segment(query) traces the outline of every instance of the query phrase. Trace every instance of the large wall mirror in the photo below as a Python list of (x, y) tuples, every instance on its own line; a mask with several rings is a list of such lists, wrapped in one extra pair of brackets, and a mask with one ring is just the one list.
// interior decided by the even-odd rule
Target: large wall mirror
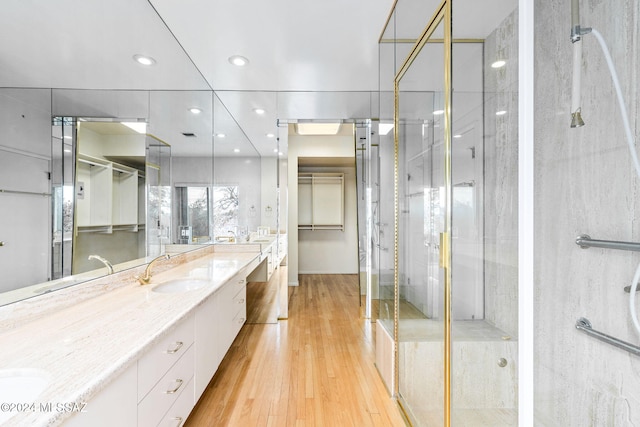
[[(0, 127), (4, 137), (0, 143), (0, 266), (3, 275), (0, 285), (0, 305), (35, 296), (110, 273), (110, 263), (115, 271), (141, 264), (162, 253), (168, 244), (175, 241), (173, 221), (175, 215), (173, 161), (185, 157), (210, 159), (191, 169), (196, 178), (182, 174), (181, 180), (189, 182), (205, 175), (210, 183), (213, 175), (213, 91), (151, 4), (145, 1), (115, 0), (99, 10), (92, 4), (72, 4), (80, 19), (72, 25), (58, 25), (68, 19), (69, 2), (57, 3), (55, 7), (34, 8), (25, 2), (11, 1), (4, 8), (2, 33), (6, 39), (23, 36), (25, 28), (37, 28), (40, 37), (23, 38), (20, 52), (7, 45), (0, 48), (9, 65), (0, 71)], [(135, 60), (141, 54), (153, 54), (153, 66), (145, 66)], [(124, 129), (122, 122), (145, 125), (146, 129)]]
[[(1, 89), (0, 94), (0, 126), (10, 135), (1, 146), (0, 196), (3, 200), (0, 259), (3, 277), (0, 287), (0, 303), (4, 304), (38, 295), (148, 262), (150, 258), (164, 253), (170, 243), (183, 243), (178, 237), (180, 189), (183, 185), (213, 186), (213, 91), (148, 91)], [(214, 239), (190, 240), (188, 244), (207, 243)], [(206, 225), (215, 223), (211, 212), (207, 212)]]

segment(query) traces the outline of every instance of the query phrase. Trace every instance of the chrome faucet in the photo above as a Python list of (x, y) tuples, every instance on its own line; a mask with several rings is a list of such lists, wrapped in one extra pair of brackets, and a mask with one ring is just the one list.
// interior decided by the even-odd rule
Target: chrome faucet
[(135, 276), (135, 277), (139, 282), (142, 285), (149, 284), (151, 280), (151, 268), (153, 264), (157, 261), (161, 259), (170, 259), (170, 255), (169, 254), (165, 254), (158, 257), (154, 259), (150, 262), (149, 263), (146, 268), (143, 276)]
[(112, 265), (109, 261), (102, 257), (98, 255), (92, 254), (93, 255), (89, 255), (88, 260), (92, 260), (95, 259), (100, 261), (106, 266), (108, 270), (108, 274), (113, 274), (114, 270)]

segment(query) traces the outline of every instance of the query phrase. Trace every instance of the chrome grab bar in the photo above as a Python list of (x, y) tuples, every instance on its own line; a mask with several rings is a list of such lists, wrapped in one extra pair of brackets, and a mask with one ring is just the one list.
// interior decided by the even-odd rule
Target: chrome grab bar
[(580, 330), (597, 339), (636, 355), (640, 357), (640, 347), (636, 346), (604, 333), (594, 330), (589, 320), (585, 318), (579, 318), (576, 322), (576, 329)]
[(595, 247), (608, 249), (612, 249), (632, 251), (640, 251), (640, 243), (630, 242), (615, 241), (603, 240), (599, 240), (593, 239), (588, 235), (584, 234), (576, 237), (575, 243), (579, 246), (584, 249), (591, 247)]
[(50, 197), (51, 195), (52, 194), (46, 193), (37, 192), (25, 191), (12, 190), (4, 189), (0, 189), (0, 193), (20, 194), (27, 195), (33, 195), (46, 197)]

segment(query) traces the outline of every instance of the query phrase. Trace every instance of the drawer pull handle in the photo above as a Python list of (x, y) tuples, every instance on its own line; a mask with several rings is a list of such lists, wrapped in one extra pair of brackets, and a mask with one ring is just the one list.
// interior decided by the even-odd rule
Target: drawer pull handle
[(182, 417), (176, 417), (172, 419), (174, 420), (172, 421), (174, 421), (178, 422), (174, 425), (177, 427), (180, 427), (182, 425), (183, 419)]
[(168, 394), (175, 394), (181, 387), (183, 383), (183, 380), (181, 379), (176, 379), (177, 386), (174, 389), (166, 391), (165, 393)]
[(169, 350), (166, 351), (167, 354), (174, 354), (178, 352), (183, 345), (184, 343), (180, 341), (178, 341), (175, 343), (176, 345), (173, 349)]
[(240, 299), (239, 301), (238, 299), (238, 304), (242, 304), (246, 301), (244, 299)]

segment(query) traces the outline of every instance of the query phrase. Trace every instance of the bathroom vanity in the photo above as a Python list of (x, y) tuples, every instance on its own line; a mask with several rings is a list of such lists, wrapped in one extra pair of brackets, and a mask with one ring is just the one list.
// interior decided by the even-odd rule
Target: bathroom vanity
[(182, 425), (208, 384), (246, 319), (246, 278), (269, 259), (280, 260), (275, 242), (259, 242), (239, 245), (211, 245), (205, 248), (177, 255), (155, 264), (150, 285), (140, 285), (134, 277), (142, 273), (143, 266), (0, 308), (0, 385), (4, 380), (16, 385), (12, 394), (0, 396), (9, 406), (0, 415), (0, 424), (5, 425), (132, 426)]

